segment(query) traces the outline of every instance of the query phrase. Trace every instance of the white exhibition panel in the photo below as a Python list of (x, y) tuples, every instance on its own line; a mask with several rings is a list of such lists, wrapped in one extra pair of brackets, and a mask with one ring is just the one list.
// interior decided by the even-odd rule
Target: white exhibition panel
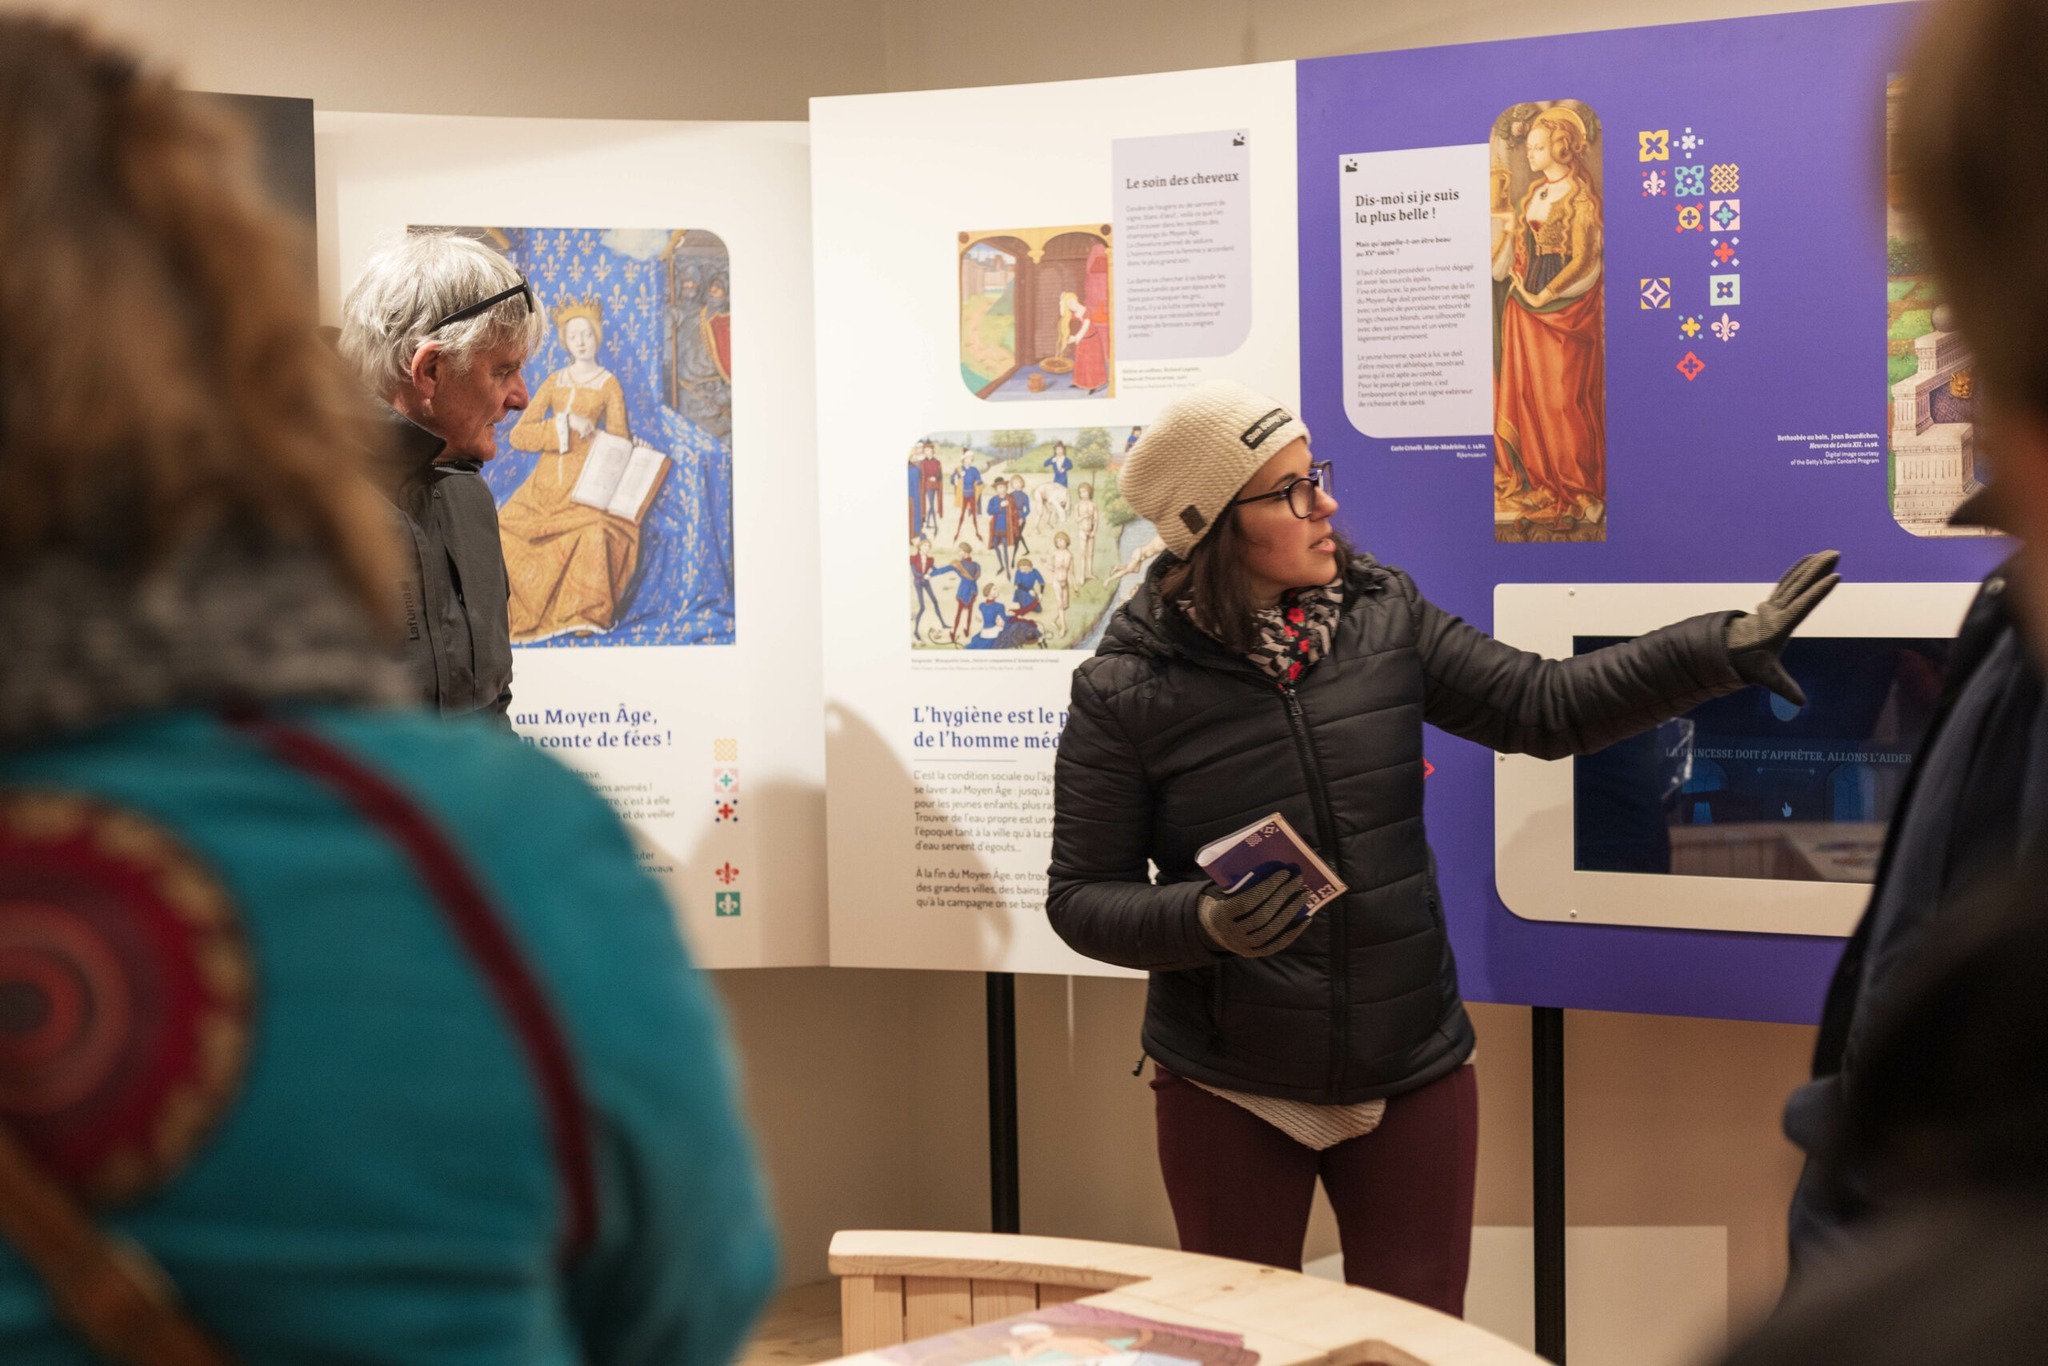
[[(1574, 867), (1573, 759), (1543, 760), (1526, 755), (1496, 755), (1494, 767), (1496, 884), (1501, 900), (1514, 914), (1530, 920), (1842, 937), (1851, 934), (1869, 898), (1870, 883), (1587, 871)], [(1552, 658), (1572, 657), (1575, 636), (1637, 636), (1698, 613), (1745, 609), (1769, 595), (1772, 584), (1581, 584), (1497, 584), (1494, 595), (1495, 636), (1502, 642)], [(1843, 583), (1799, 627), (1799, 637), (1953, 638), (1978, 586), (1974, 583)]]
[[(738, 299), (731, 386), (733, 626), (730, 643), (515, 649), (514, 710), (520, 732), (614, 795), (649, 866), (669, 890), (698, 963), (706, 967), (803, 966), (825, 963), (821, 702), (814, 645), (819, 625), (814, 445), (807, 135), (802, 123), (701, 124), (317, 113), (322, 316), (337, 321), (339, 300), (373, 247), (416, 225), (517, 225), (530, 229), (707, 230), (723, 241)], [(739, 802), (719, 820), (714, 800), (735, 787)]]
[[(992, 460), (1046, 494), (1040, 456), (1055, 434), (1109, 436), (1119, 457), (1128, 434), (1186, 388), (1209, 378), (1235, 378), (1292, 405), (1300, 399), (1295, 76), (1293, 63), (1030, 86), (814, 99), (811, 124), (816, 275), (823, 621), (832, 961), (835, 965), (1131, 975), (1073, 953), (1053, 933), (1042, 910), (1050, 839), (1052, 747), (1069, 701), (1071, 671), (1094, 641), (1046, 634), (1063, 648), (950, 649), (953, 635), (906, 615), (908, 541), (898, 462), (929, 434), (958, 474), (968, 447), (1022, 429), (1037, 446), (1026, 459), (1000, 449)], [(1111, 382), (1086, 393), (1087, 360), (1074, 360), (1073, 376), (1033, 374), (1032, 356), (1082, 354), (1026, 345), (1027, 321), (1010, 313), (1015, 368), (971, 375), (969, 270), (980, 235), (1004, 234), (1018, 265), (990, 255), (989, 314), (998, 318), (1003, 280), (1037, 279), (1038, 252), (1069, 229), (1101, 236), (1115, 284)], [(1064, 521), (1065, 483), (1029, 535), (1036, 569)], [(947, 486), (933, 544), (937, 559), (956, 558), (958, 490)], [(1139, 560), (1141, 521), (1100, 547), (1101, 563)], [(1178, 292), (1203, 302), (1191, 313), (1144, 309)], [(957, 608), (950, 586), (938, 593), (940, 628)], [(1184, 261), (1162, 251), (1173, 238), (1197, 244)], [(1107, 492), (1113, 471), (1098, 464), (1092, 474)], [(1227, 296), (1249, 280), (1250, 300)]]

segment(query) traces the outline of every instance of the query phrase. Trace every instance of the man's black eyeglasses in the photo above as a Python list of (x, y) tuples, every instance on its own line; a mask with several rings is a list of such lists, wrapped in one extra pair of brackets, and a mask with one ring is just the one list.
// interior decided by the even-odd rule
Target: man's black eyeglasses
[(428, 330), (428, 335), (437, 332), (453, 324), (469, 319), (517, 296), (523, 298), (526, 312), (530, 314), (535, 311), (537, 305), (532, 289), (523, 275), (518, 284), (478, 302), (450, 313), (433, 324)]
[(1285, 499), (1290, 512), (1298, 519), (1309, 519), (1315, 515), (1319, 494), (1333, 490), (1332, 462), (1312, 463), (1307, 474), (1294, 478), (1281, 488), (1267, 493), (1237, 498), (1225, 507), (1231, 507), (1272, 499)]

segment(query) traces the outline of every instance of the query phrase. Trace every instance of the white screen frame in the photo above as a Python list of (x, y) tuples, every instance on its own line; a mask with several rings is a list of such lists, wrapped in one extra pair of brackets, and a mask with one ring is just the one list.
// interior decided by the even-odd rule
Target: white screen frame
[[(1495, 887), (1510, 912), (1527, 920), (1843, 937), (1851, 933), (1868, 900), (1870, 884), (1583, 871), (1574, 868), (1572, 761), (1499, 754), (1495, 762)], [(1495, 638), (1553, 659), (1572, 656), (1574, 636), (1636, 636), (1689, 616), (1758, 602), (1770, 593), (1772, 584), (1499, 584), (1494, 591)], [(1972, 583), (1842, 583), (1800, 628), (1801, 636), (1953, 638), (1979, 585)]]

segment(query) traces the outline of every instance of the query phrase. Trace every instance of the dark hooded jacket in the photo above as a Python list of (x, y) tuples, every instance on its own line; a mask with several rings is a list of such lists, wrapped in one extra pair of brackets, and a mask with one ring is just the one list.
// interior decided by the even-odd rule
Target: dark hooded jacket
[(1866, 912), (1845, 947), (1825, 1000), (1810, 1082), (1793, 1093), (1785, 1107), (1784, 1132), (1810, 1156), (1790, 1209), (1791, 1261), (1794, 1280), (1856, 1241), (1856, 1227), (1884, 1210), (1855, 1163), (1841, 1163), (1835, 1151), (1866, 1052), (1897, 1009), (1937, 930), (1967, 924), (1997, 902), (1994, 892), (2048, 832), (2048, 708), (2044, 708), (2042, 677), (2012, 611), (2009, 562), (1988, 575), (1959, 628), (1935, 715), (1923, 736), (1894, 813)]
[[(1096, 959), (1151, 972), (1143, 1037), (1144, 1052), (1171, 1071), (1207, 1085), (1317, 1103), (1352, 1103), (1411, 1090), (1447, 1074), (1470, 1054), (1474, 1037), (1461, 1000), (1423, 820), (1423, 722), (1497, 750), (1553, 758), (1597, 749), (1743, 686), (1724, 645), (1730, 613), (1705, 614), (1589, 655), (1554, 662), (1500, 643), (1423, 598), (1408, 575), (1357, 554), (1347, 576), (1343, 613), (1328, 655), (1287, 690), (1204, 634), (1156, 590), (1167, 555), (1111, 623), (1099, 652), (1079, 667), (1056, 765), (1056, 816), (1047, 908), (1053, 927), (1074, 949)], [(1197, 900), (1212, 885), (1194, 862), (1204, 844), (1279, 811), (1349, 886), (1289, 948), (1262, 960), (1219, 952), (1198, 929)]]

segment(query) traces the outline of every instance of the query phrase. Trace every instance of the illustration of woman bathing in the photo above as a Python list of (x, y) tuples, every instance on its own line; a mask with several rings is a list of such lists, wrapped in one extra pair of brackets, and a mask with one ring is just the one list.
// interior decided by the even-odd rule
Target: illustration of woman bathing
[[(1061, 323), (1064, 331), (1071, 316), (1077, 325), (1071, 332), (1075, 364), (1072, 378), (1075, 387), (1091, 394), (1105, 387), (1109, 380), (1109, 285), (1107, 248), (1097, 241), (1090, 248), (1084, 278), (1082, 297), (1076, 301), (1071, 293), (1061, 299)], [(1069, 311), (1069, 300), (1074, 300), (1073, 309)]]

